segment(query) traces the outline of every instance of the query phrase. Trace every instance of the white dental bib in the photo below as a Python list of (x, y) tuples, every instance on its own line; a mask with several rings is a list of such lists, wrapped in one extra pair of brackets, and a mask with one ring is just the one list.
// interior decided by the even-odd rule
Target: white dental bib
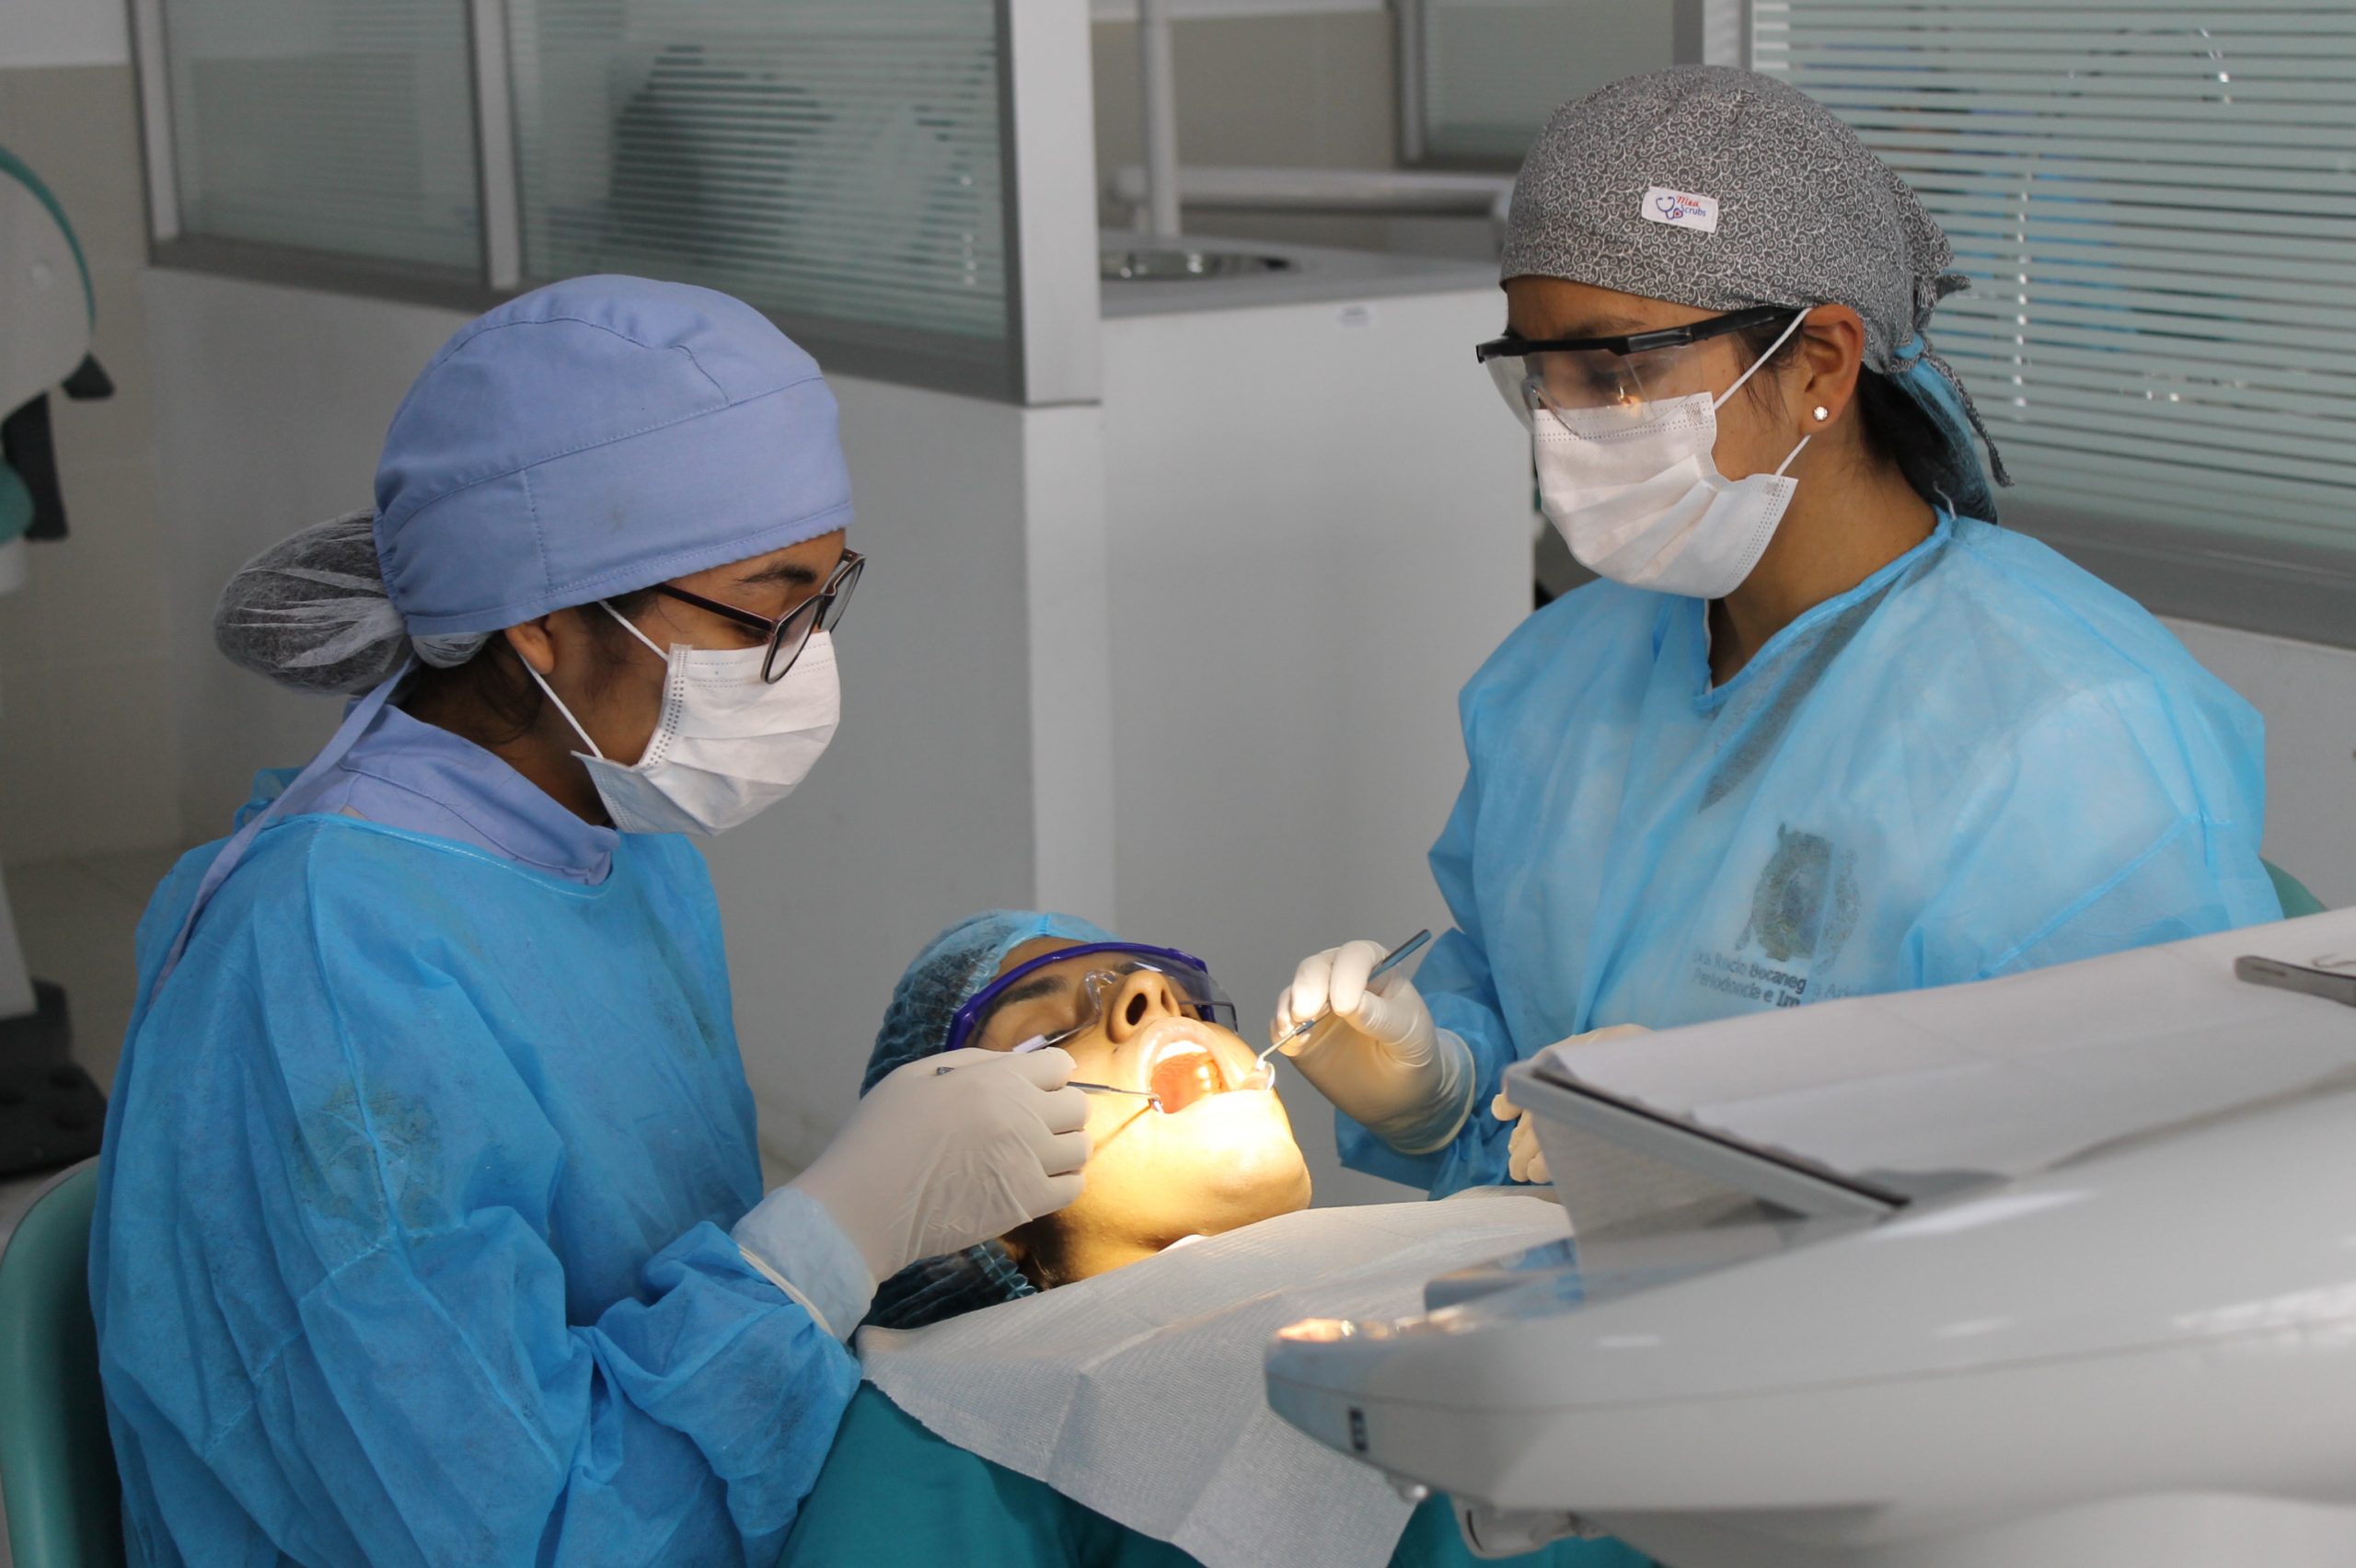
[(1389, 1559), (1412, 1509), (1378, 1474), (1287, 1425), (1265, 1404), (1264, 1357), (1276, 1329), (1305, 1317), (1394, 1317), (1421, 1310), (1427, 1279), (1567, 1235), (1565, 1210), (1544, 1198), (1488, 1193), (1454, 1201), (1305, 1210), (1180, 1246), (1107, 1274), (908, 1332), (865, 1329), (857, 1342), (866, 1378), (931, 1432), (985, 1458), (1033, 1478), (1141, 1533), (1173, 1543), (1213, 1568), (1379, 1568)]

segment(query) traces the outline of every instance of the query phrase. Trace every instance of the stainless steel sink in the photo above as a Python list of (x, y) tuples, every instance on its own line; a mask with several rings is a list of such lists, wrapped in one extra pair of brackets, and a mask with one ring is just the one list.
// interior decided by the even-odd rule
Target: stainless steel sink
[(1100, 251), (1100, 275), (1104, 281), (1166, 282), (1192, 279), (1253, 277), (1297, 271), (1298, 262), (1282, 255), (1235, 250), (1167, 247), (1127, 248)]

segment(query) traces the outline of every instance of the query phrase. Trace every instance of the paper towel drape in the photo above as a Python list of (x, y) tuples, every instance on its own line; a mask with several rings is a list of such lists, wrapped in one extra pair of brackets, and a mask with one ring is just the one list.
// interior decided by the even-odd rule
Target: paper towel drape
[(1307, 1211), (1182, 1247), (1106, 1275), (909, 1332), (865, 1330), (859, 1344), (867, 1377), (899, 1406), (937, 1435), (1219, 1568), (1282, 1562), (1289, 1568), (1380, 1568), (1411, 1512), (1380, 1475), (1290, 1428), (1265, 1406), (1264, 1352), (1278, 1328), (1308, 1317), (1395, 1318), (1421, 1312), (1423, 1285), (1432, 1277), (1566, 1235), (1564, 1209), (1539, 1197), (1497, 1197)]

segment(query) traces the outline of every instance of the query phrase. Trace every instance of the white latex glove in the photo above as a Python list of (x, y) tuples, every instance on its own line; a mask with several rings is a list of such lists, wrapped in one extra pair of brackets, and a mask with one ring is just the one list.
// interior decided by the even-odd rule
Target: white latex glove
[(1272, 1021), (1272, 1040), (1332, 1006), (1332, 1020), (1281, 1047), (1315, 1088), (1344, 1113), (1405, 1154), (1426, 1153), (1443, 1146), (1454, 1136), (1471, 1109), (1473, 1094), (1472, 1054), (1460, 1038), (1438, 1031), (1416, 988), (1397, 970), (1369, 986), (1369, 974), (1388, 951), (1379, 943), (1360, 940), (1312, 955), (1299, 964)]
[(861, 1254), (877, 1283), (916, 1261), (961, 1250), (1070, 1205), (1082, 1193), (1082, 1169), (1092, 1150), (1086, 1094), (1067, 1085), (1076, 1068), (1068, 1053), (1052, 1048), (1019, 1055), (968, 1047), (907, 1064), (875, 1085), (824, 1154), (789, 1185), (818, 1202)]
[[(1533, 1124), (1525, 1111), (1502, 1091), (1494, 1097), (1490, 1113), (1499, 1120), (1514, 1123), (1508, 1142), (1508, 1168), (1511, 1180), (1542, 1185), (1551, 1182), (1551, 1173)], [(1570, 1037), (1559, 1044), (1573, 1045), (1649, 1032), (1643, 1025), (1617, 1024)]]

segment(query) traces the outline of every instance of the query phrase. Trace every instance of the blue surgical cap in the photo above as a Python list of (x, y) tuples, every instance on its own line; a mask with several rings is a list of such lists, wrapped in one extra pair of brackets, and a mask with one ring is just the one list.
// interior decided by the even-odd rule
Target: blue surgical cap
[[(876, 1040), (861, 1086), (862, 1094), (897, 1067), (941, 1052), (958, 1009), (993, 981), (1009, 953), (1028, 942), (1048, 937), (1080, 943), (1117, 940), (1109, 932), (1078, 917), (1042, 912), (999, 910), (974, 916), (941, 933), (920, 952), (897, 984)], [(918, 1261), (880, 1285), (865, 1323), (903, 1331), (1035, 1293), (1005, 1248), (993, 1239), (956, 1253)]]
[(993, 910), (969, 917), (941, 933), (915, 959), (897, 984), (873, 1046), (861, 1087), (862, 1095), (896, 1067), (942, 1051), (957, 1010), (991, 982), (1009, 953), (1030, 941), (1048, 937), (1074, 942), (1115, 941), (1117, 937), (1078, 917), (1038, 911)]
[(428, 363), (393, 417), (376, 474), (375, 547), (390, 598), (414, 638), (490, 632), (548, 613), (785, 548), (848, 525), (852, 507), (835, 403), (814, 360), (752, 306), (711, 289), (624, 276), (588, 276), (549, 285), (516, 298), (464, 327)]
[(377, 467), (375, 513), (329, 520), (264, 551), (234, 577), (215, 611), (215, 641), (237, 663), (303, 689), (364, 695), (324, 749), (264, 812), (248, 820), (208, 867), (151, 989), (176, 966), (196, 920), (265, 824), (307, 804), (385, 705), (415, 656), (437, 666), (463, 663), (489, 634), (521, 621), (789, 547), (849, 525), (852, 511), (835, 403), (814, 362), (752, 306), (712, 290), (625, 276), (586, 276), (522, 294), (462, 328), (429, 362), (395, 413)]

